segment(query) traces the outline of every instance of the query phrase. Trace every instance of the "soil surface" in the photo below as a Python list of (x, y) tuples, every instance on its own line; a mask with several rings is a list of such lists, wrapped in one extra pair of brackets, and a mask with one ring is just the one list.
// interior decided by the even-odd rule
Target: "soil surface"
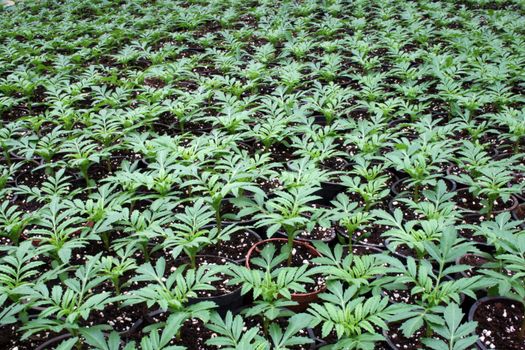
[(524, 321), (525, 307), (523, 304), (516, 301), (498, 299), (485, 302), (479, 305), (473, 316), (474, 321), (479, 322), (476, 331), (480, 340), (488, 349), (525, 350), (525, 337), (520, 337), (520, 332)]

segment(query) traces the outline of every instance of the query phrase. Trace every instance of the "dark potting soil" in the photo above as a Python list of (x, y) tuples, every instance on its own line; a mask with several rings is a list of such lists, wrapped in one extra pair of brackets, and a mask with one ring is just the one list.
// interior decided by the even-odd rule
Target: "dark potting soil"
[(474, 235), (474, 231), (472, 229), (466, 228), (459, 228), (458, 232), (460, 236), (470, 241), (472, 241), (480, 243), (485, 243), (487, 242), (485, 238), (481, 235)]
[(525, 330), (520, 338), (520, 331), (524, 320), (525, 308), (522, 303), (515, 301), (498, 299), (500, 300), (491, 300), (481, 303), (474, 314), (473, 319), (478, 322), (476, 332), (480, 340), (488, 349), (525, 350)]
[(226, 241), (222, 241), (215, 245), (206, 247), (201, 253), (201, 255), (210, 255), (217, 256), (235, 261), (240, 260), (245, 258), (249, 250), (253, 245), (259, 241), (258, 237), (246, 231), (239, 230), (235, 232), (230, 235), (230, 239)]
[(3, 236), (1, 236), (0, 239), (0, 246), (7, 246), (5, 247), (13, 246), (13, 243), (11, 239), (7, 237)]
[[(384, 246), (384, 240), (381, 235), (389, 229), (385, 226), (374, 224), (367, 228), (360, 230), (356, 230), (353, 234), (353, 238), (354, 242), (357, 242), (361, 244), (368, 244), (373, 245)], [(344, 234), (342, 238), (343, 243), (347, 243), (348, 239), (348, 234)], [(339, 228), (339, 232), (346, 233), (346, 231), (344, 228)]]
[(404, 202), (397, 199), (394, 199), (389, 202), (390, 209), (391, 213), (395, 211), (395, 209), (400, 209), (403, 213), (403, 218), (406, 220), (415, 220), (424, 218), (424, 215), (420, 214), (418, 218), (418, 216), (416, 212), (408, 206), (408, 204)]
[[(408, 185), (408, 180), (402, 180), (397, 182), (392, 185), (392, 191), (395, 195), (395, 193), (405, 193), (405, 197), (413, 199), (414, 191), (414, 186), (410, 187)], [(424, 200), (425, 198), (422, 193), (422, 191), (429, 190), (433, 189), (436, 186), (427, 185), (423, 185), (425, 186), (420, 186), (419, 191), (419, 200)], [(449, 189), (455, 188), (453, 184), (449, 179), (444, 178), (442, 179), (446, 184), (447, 188)]]
[(322, 166), (328, 169), (337, 171), (341, 171), (346, 170), (348, 166), (348, 162), (345, 160), (339, 157), (331, 157), (322, 162)]
[(40, 332), (35, 334), (24, 340), (21, 340), (23, 333), (20, 329), (23, 325), (16, 323), (15, 324), (7, 325), (0, 327), (0, 349), (11, 350), (35, 350), (39, 346), (51, 339), (61, 334), (50, 332)]
[[(206, 297), (215, 297), (224, 295), (232, 292), (239, 288), (237, 286), (228, 284), (230, 277), (227, 275), (222, 273), (218, 273), (214, 275), (220, 278), (210, 284), (216, 289), (213, 290), (197, 291), (197, 295), (201, 298)], [(227, 264), (229, 261), (224, 258), (220, 257), (208, 256), (198, 256), (196, 259), (196, 267), (204, 266), (223, 265)], [(190, 260), (186, 257), (182, 257), (176, 260), (170, 259), (166, 259), (166, 267), (168, 271), (173, 270), (177, 267), (183, 264), (188, 264)]]
[[(458, 207), (475, 212), (481, 212), (485, 207), (480, 197), (475, 197), (468, 191), (462, 190), (464, 191), (458, 191), (454, 199), (456, 202)], [(512, 206), (513, 203), (510, 199), (508, 202), (504, 202), (500, 199), (494, 202), (493, 210), (494, 212), (506, 210)]]
[[(35, 171), (32, 169), (27, 168), (18, 171), (18, 175), (16, 178), (16, 182), (17, 186), (25, 185), (31, 188), (36, 187), (40, 188), (40, 187), (47, 177), (43, 169), (39, 169)], [(34, 167), (39, 166), (33, 164)], [(26, 164), (32, 164), (31, 162)]]
[(381, 252), (377, 249), (373, 247), (362, 245), (357, 245), (359, 246), (354, 245), (352, 248), (352, 253), (353, 255), (362, 256), (376, 254), (380, 253)]
[(256, 179), (255, 183), (256, 182), (261, 190), (268, 194), (281, 188), (282, 184), (280, 180), (276, 178), (271, 178), (269, 179)]
[(487, 263), (489, 261), (485, 258), (474, 254), (467, 254), (459, 259), (459, 263), (471, 266), (469, 269), (464, 271), (463, 273), (469, 277), (470, 277), (477, 274), (477, 270), (483, 265)]
[[(400, 329), (401, 323), (394, 324), (389, 324), (389, 330), (387, 331), (387, 335), (395, 346), (399, 349), (407, 350), (420, 349), (427, 349), (422, 343), (422, 339), (426, 337), (425, 334), (426, 329), (423, 327), (416, 331), (412, 337), (408, 338), (403, 335)], [(438, 338), (434, 335), (433, 337)]]
[(395, 252), (396, 253), (404, 257), (411, 257), (416, 258), (417, 254), (415, 250), (411, 248), (404, 244), (401, 244), (397, 246)]
[(336, 235), (336, 231), (333, 227), (325, 228), (317, 224), (311, 231), (301, 231), (296, 237), (297, 240), (303, 240), (307, 241), (320, 240), (328, 242), (334, 239)]
[[(94, 311), (92, 312), (87, 320), (80, 323), (84, 326), (92, 326), (105, 324), (111, 326), (116, 332), (129, 332), (135, 324), (138, 321), (146, 315), (147, 309), (144, 304), (138, 304), (130, 306), (121, 307), (116, 303), (112, 303), (105, 306), (104, 310)], [(130, 331), (129, 338), (135, 338), (137, 334)]]
[(37, 211), (43, 207), (45, 203), (40, 203), (34, 200), (27, 200), (21, 196), (18, 196), (16, 200), (12, 203), (18, 206), (19, 210), (25, 211), (27, 213), (32, 213)]
[(384, 295), (387, 296), (392, 303), (407, 303), (412, 304), (416, 302), (418, 297), (411, 294), (411, 288), (414, 287), (414, 284), (410, 283), (406, 285), (407, 289), (398, 289), (392, 290), (384, 289), (383, 292)]
[[(281, 143), (277, 143), (269, 147), (268, 151), (271, 155), (272, 160), (276, 162), (280, 162), (285, 163), (294, 158), (292, 154), (292, 150)], [(257, 142), (252, 150), (256, 153), (260, 150), (264, 149), (263, 145)]]

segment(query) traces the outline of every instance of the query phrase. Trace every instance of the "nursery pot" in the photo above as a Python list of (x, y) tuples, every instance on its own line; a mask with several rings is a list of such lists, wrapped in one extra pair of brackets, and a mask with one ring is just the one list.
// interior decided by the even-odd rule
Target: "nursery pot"
[[(219, 314), (224, 315), (228, 311), (232, 311), (242, 306), (243, 299), (241, 295), (241, 287), (239, 286), (234, 290), (228, 293), (220, 295), (207, 297), (188, 298), (189, 305), (204, 301), (210, 301), (214, 302), (217, 306), (216, 310)], [(229, 259), (221, 257), (209, 255), (198, 255), (197, 258), (209, 258), (225, 260), (228, 262), (235, 264), (239, 264), (236, 261)], [(176, 259), (181, 261), (184, 259)]]
[(512, 215), (515, 220), (521, 221), (521, 222), (520, 226), (524, 229), (525, 229), (525, 204), (521, 204), (517, 206), (516, 207), (512, 212)]
[[(505, 208), (497, 210), (493, 210), (492, 214), (494, 215), (494, 216), (503, 212), (511, 211), (509, 212), (511, 212), (515, 210), (518, 206), (518, 201), (516, 197), (511, 195), (508, 199), (510, 200), (505, 203), (506, 204)], [(477, 211), (472, 209), (466, 208), (462, 206), (462, 203), (459, 203), (455, 197), (456, 204), (457, 202), (456, 206), (464, 211), (465, 211), (466, 215), (479, 214), (480, 216), (479, 210)], [(464, 188), (457, 191), (456, 197), (460, 194), (466, 192), (468, 192), (468, 188)]]
[[(391, 188), (391, 192), (396, 196), (406, 191), (402, 191), (402, 186), (404, 185), (405, 181), (408, 181), (408, 178), (404, 177), (399, 179), (393, 183), (392, 182)], [(452, 192), (456, 190), (457, 186), (456, 182), (446, 178), (440, 179), (444, 181), (449, 191)]]
[[(321, 241), (327, 243), (333, 242), (337, 236), (336, 231), (334, 228), (329, 236), (325, 237), (319, 241)], [(315, 239), (305, 238), (300, 237), (296, 236), (294, 241), (310, 243), (311, 242), (316, 241)], [(287, 235), (285, 232), (279, 231), (277, 233), (278, 237), (279, 236), (287, 239)]]
[[(398, 347), (393, 338), (388, 334), (388, 330), (382, 330), (382, 334), (385, 339), (384, 342), (386, 342), (386, 347), (392, 350), (409, 350), (407, 349), (409, 348), (404, 348), (403, 345), (400, 347)], [(401, 331), (398, 332), (401, 333)], [(412, 349), (408, 349), (410, 350), (412, 350)], [(390, 325), (392, 324), (387, 324)]]
[[(241, 227), (243, 228), (237, 232), (244, 232), (248, 234), (248, 236), (250, 236), (257, 242), (261, 241), (262, 239), (260, 235), (256, 232), (253, 230), (249, 228)], [(216, 255), (217, 251), (211, 251), (211, 249), (208, 245), (208, 247), (204, 249), (204, 251), (203, 255)], [(232, 260), (237, 264), (243, 264), (245, 260), (245, 253), (244, 256), (240, 258), (236, 259), (229, 258)], [(210, 225), (205, 226), (205, 228), (212, 228), (216, 226), (217, 225), (212, 224)], [(222, 227), (226, 227), (230, 224), (228, 223), (223, 223)], [(251, 246), (246, 250), (246, 255), (249, 250)], [(206, 254), (207, 250), (208, 251), (212, 254)], [(218, 255), (216, 256), (223, 257), (219, 255)]]
[[(505, 304), (513, 303), (522, 305), (522, 314), (525, 310), (525, 304), (519, 300), (506, 297), (498, 296), (489, 296), (482, 298), (475, 302), (470, 309), (468, 316), (468, 321), (476, 321), (475, 317), (477, 312), (480, 307), (486, 304), (499, 303), (507, 303)], [(479, 338), (480, 334), (476, 334), (478, 337), (476, 344), (480, 350), (491, 350), (494, 349), (489, 346), (488, 346)], [(518, 333), (517, 329), (514, 333)]]
[(68, 333), (67, 334), (63, 334), (52, 338), (48, 340), (36, 348), (35, 350), (49, 350), (56, 349), (56, 348), (61, 342), (66, 340), (72, 337), (72, 335)]
[[(65, 334), (59, 335), (48, 340), (42, 344), (38, 346), (35, 350), (50, 350), (55, 349), (60, 343), (69, 339), (73, 336), (68, 333)], [(141, 317), (133, 324), (129, 330), (121, 332), (119, 334), (121, 338), (126, 338), (134, 334), (139, 330), (143, 323), (143, 319)]]
[[(385, 245), (380, 244), (370, 243), (363, 240), (367, 238), (357, 239), (354, 237), (352, 237), (353, 246), (354, 245), (360, 246), (359, 245), (370, 247), (382, 251), (385, 249)], [(339, 242), (340, 244), (347, 245), (348, 243), (348, 239), (349, 237), (347, 231), (342, 227), (338, 225), (335, 228), (337, 233), (342, 237), (344, 238), (344, 242), (341, 238)]]
[[(320, 289), (313, 292), (307, 293), (291, 293), (291, 300), (296, 302), (299, 304), (289, 308), (296, 312), (303, 311), (307, 308), (309, 304), (317, 300), (320, 293), (324, 292), (326, 285), (323, 285)], [(251, 268), (250, 261), (253, 254), (261, 249), (264, 245), (272, 243), (280, 243), (287, 244), (288, 240), (285, 238), (271, 238), (259, 242), (252, 247), (247, 254), (245, 263), (247, 268)], [(305, 242), (294, 240), (294, 246), (300, 245), (307, 249), (312, 255), (317, 257), (321, 255), (316, 249), (309, 244)]]
[(315, 192), (314, 195), (321, 197), (321, 198), (314, 202), (324, 205), (329, 205), (332, 200), (334, 200), (339, 193), (343, 193), (346, 191), (347, 187), (339, 183), (333, 182), (321, 182), (321, 189)]

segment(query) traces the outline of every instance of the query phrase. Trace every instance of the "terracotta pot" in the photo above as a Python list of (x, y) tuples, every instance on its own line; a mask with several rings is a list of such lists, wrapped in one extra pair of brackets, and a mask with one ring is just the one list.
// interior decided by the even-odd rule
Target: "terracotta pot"
[[(307, 293), (291, 293), (291, 300), (298, 303), (298, 305), (289, 308), (297, 312), (303, 311), (307, 308), (310, 303), (315, 302), (318, 298), (319, 294), (325, 291), (326, 287), (324, 284), (319, 290), (313, 292)], [(250, 249), (246, 257), (246, 261), (245, 263), (247, 268), (251, 268), (250, 262), (251, 256), (263, 246), (270, 243), (280, 243), (287, 244), (287, 238), (270, 238), (257, 243)], [(300, 245), (306, 248), (314, 256), (320, 256), (320, 253), (313, 247), (309, 244), (305, 242), (294, 240), (294, 245)]]

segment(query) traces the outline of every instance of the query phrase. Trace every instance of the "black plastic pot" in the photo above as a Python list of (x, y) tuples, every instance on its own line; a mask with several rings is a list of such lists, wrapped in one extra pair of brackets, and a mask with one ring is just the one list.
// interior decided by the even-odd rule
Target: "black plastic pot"
[(346, 191), (347, 187), (339, 183), (331, 182), (321, 182), (321, 189), (315, 192), (314, 195), (322, 197), (314, 202), (326, 206), (331, 204), (329, 203), (334, 200), (339, 193), (343, 193)]
[[(352, 238), (352, 241), (354, 245), (361, 245), (378, 249), (382, 251), (387, 248), (384, 245), (380, 244), (374, 244), (364, 241), (364, 237), (363, 239), (358, 239)], [(336, 230), (339, 235), (345, 239), (340, 239), (339, 242), (344, 245), (348, 244), (348, 235), (344, 228), (340, 227), (341, 226), (336, 226)]]
[(521, 221), (520, 227), (521, 226), (524, 230), (525, 228), (525, 204), (519, 204), (512, 212), (512, 216), (514, 220)]
[[(321, 241), (326, 242), (324, 243), (329, 243), (334, 241), (337, 235), (335, 230), (334, 228), (333, 233), (329, 238), (322, 239)], [(315, 240), (303, 238), (296, 236), (293, 240), (310, 243), (314, 241), (316, 241)], [(281, 231), (278, 231), (276, 235), (283, 238), (287, 238), (288, 237), (286, 233)]]
[(72, 335), (70, 334), (64, 334), (52, 338), (48, 340), (36, 348), (35, 350), (49, 350), (56, 349), (57, 346), (63, 341), (68, 339), (72, 337)]
[[(35, 350), (50, 350), (54, 349), (62, 342), (71, 338), (73, 335), (69, 334), (63, 334), (52, 338), (48, 340), (36, 348)], [(143, 324), (144, 320), (141, 318), (135, 322), (129, 330), (119, 333), (121, 338), (127, 338), (138, 332)]]
[[(248, 219), (242, 218), (238, 220), (234, 220), (233, 218), (228, 218), (227, 216), (228, 214), (223, 214), (222, 223), (224, 226), (233, 224), (245, 226), (251, 226), (255, 223), (255, 219)], [(226, 204), (229, 203), (232, 198), (224, 198), (221, 203), (221, 207)]]
[[(463, 312), (468, 313), (476, 300), (469, 298), (463, 298), (461, 306)], [(473, 256), (477, 256), (482, 258), (490, 262), (491, 257), (490, 254), (485, 254), (486, 256), (483, 255), (483, 253), (477, 254), (473, 254), (471, 253), (466, 255)], [(478, 300), (486, 296), (488, 292), (485, 290), (474, 291)], [(470, 276), (463, 271), (456, 274), (457, 278), (469, 278)], [(464, 256), (463, 256), (455, 260), (456, 265), (465, 264), (460, 261)]]
[[(468, 321), (474, 321), (474, 317), (477, 310), (482, 304), (487, 303), (500, 301), (511, 302), (524, 303), (519, 300), (506, 297), (498, 296), (487, 296), (476, 301), (471, 307), (468, 314)], [(494, 349), (486, 347), (484, 343), (479, 338), (479, 333), (478, 338), (476, 342), (477, 347), (481, 350), (492, 350)]]
[[(243, 231), (247, 233), (251, 236), (254, 237), (257, 242), (261, 241), (262, 239), (260, 235), (255, 231), (249, 228), (246, 228), (244, 227), (239, 231)], [(245, 258), (246, 257), (241, 257), (243, 258), (235, 259), (231, 259), (237, 264), (244, 264)], [(216, 226), (214, 225), (208, 225), (204, 227), (207, 228), (212, 228)], [(221, 226), (223, 227), (228, 226), (231, 224), (226, 223)], [(250, 246), (248, 249), (248, 251), (250, 247), (251, 248)]]
[[(404, 182), (408, 180), (408, 178), (404, 177), (405, 178), (401, 178), (394, 182), (391, 186), (391, 192), (396, 196), (400, 194), (406, 192), (401, 190), (401, 188), (404, 183)], [(456, 182), (446, 178), (444, 178), (440, 180), (442, 180), (445, 182), (449, 191), (452, 192), (456, 191), (457, 186)]]
[[(510, 203), (506, 208), (498, 210), (494, 210), (492, 215), (496, 215), (505, 212), (509, 211), (511, 212), (515, 210), (518, 206), (518, 201), (516, 197), (511, 195), (509, 199), (508, 203)], [(477, 215), (482, 215), (478, 211), (467, 208), (461, 207), (461, 204), (457, 204), (457, 207), (463, 210), (465, 213), (464, 215), (468, 216)], [(457, 191), (457, 194), (460, 194), (461, 192), (468, 191), (468, 188), (464, 188)]]
[[(237, 309), (243, 305), (243, 299), (241, 293), (241, 288), (240, 286), (233, 291), (227, 294), (216, 296), (208, 297), (192, 298), (188, 298), (189, 305), (204, 301), (213, 301), (217, 306), (216, 310), (219, 314), (224, 315), (228, 311), (232, 311)], [(226, 258), (208, 255), (200, 255), (196, 257), (209, 257), (223, 259), (229, 262), (234, 264), (238, 264), (237, 262)]]

